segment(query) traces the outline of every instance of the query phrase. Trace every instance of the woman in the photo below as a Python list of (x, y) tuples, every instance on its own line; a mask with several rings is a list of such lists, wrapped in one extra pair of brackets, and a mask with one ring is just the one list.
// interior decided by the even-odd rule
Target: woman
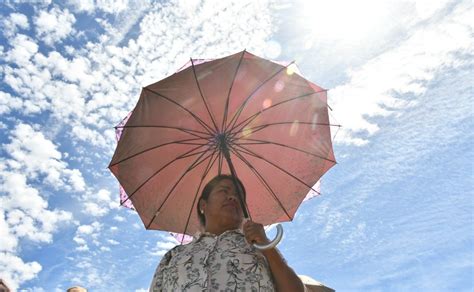
[[(150, 289), (151, 292), (160, 291), (304, 291), (304, 287), (300, 279), (287, 264), (276, 248), (260, 251), (248, 243), (265, 244), (269, 242), (262, 225), (251, 221), (243, 222), (243, 214), (232, 177), (228, 175), (220, 175), (213, 178), (204, 188), (198, 203), (197, 213), (205, 232), (198, 234), (191, 243), (177, 246), (165, 254), (156, 270)], [(242, 183), (238, 181), (245, 198), (245, 189)]]

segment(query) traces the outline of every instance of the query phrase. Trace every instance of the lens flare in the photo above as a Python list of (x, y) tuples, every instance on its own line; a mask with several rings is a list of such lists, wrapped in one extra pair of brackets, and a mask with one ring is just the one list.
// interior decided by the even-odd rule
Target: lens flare
[(297, 68), (295, 64), (291, 64), (287, 67), (286, 71), (287, 75), (291, 75), (295, 73), (297, 70)]
[(289, 133), (291, 137), (293, 137), (297, 134), (299, 127), (299, 122), (300, 121), (296, 120), (292, 123), (290, 130), (290, 133)]
[(242, 134), (244, 138), (248, 138), (252, 133), (252, 129), (248, 126), (246, 127), (242, 130)]
[(263, 101), (262, 106), (264, 109), (265, 109), (271, 106), (272, 104), (272, 100), (268, 98), (267, 98)]
[(275, 83), (274, 87), (274, 91), (276, 92), (280, 92), (284, 89), (285, 85), (284, 81), (280, 80), (279, 80)]

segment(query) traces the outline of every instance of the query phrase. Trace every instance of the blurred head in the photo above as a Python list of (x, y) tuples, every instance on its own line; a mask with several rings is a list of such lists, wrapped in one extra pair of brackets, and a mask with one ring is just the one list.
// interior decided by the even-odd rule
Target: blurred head
[(68, 289), (67, 288), (67, 292), (87, 292), (87, 289), (84, 288), (79, 286), (75, 286), (73, 287), (72, 287)]
[[(210, 228), (220, 227), (227, 230), (239, 228), (243, 220), (243, 214), (238, 197), (238, 194), (231, 175), (222, 174), (215, 177), (207, 183), (203, 190), (197, 206), (198, 215), (200, 222), (208, 232)], [(241, 181), (238, 178), (237, 181), (242, 191), (245, 200), (246, 193), (245, 188)]]

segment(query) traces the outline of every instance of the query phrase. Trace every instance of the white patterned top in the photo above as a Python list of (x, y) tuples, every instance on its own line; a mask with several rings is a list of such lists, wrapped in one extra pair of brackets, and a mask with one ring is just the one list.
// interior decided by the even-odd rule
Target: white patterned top
[(153, 292), (162, 291), (275, 291), (272, 275), (265, 257), (259, 250), (247, 243), (243, 234), (239, 229), (225, 232), (218, 236), (207, 233), (202, 233), (189, 244), (177, 246), (166, 253), (163, 257), (155, 272), (149, 291)]

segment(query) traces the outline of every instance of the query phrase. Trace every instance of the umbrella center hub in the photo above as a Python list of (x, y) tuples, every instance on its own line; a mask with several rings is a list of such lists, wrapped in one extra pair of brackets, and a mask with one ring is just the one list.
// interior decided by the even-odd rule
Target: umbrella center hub
[(215, 138), (218, 148), (224, 151), (227, 150), (228, 150), (229, 140), (229, 135), (226, 133), (220, 133), (216, 134)]

